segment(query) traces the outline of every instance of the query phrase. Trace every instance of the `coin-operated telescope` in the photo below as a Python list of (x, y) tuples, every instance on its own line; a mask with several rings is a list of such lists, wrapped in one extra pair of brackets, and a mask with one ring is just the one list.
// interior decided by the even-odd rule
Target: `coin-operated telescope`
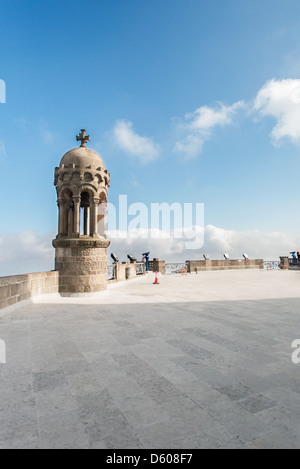
[(137, 261), (136, 257), (132, 255), (128, 254), (127, 257), (130, 261), (130, 263), (133, 263)]
[(118, 263), (119, 261), (118, 257), (113, 253), (111, 253), (111, 256), (114, 262), (114, 263)]
[(147, 252), (142, 254), (143, 258), (144, 262), (145, 260), (146, 266), (146, 272), (150, 271), (149, 270), (149, 256), (150, 252)]

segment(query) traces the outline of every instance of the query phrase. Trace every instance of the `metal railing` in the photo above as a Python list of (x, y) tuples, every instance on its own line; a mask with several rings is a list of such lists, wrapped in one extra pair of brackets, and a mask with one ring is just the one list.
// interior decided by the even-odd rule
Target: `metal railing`
[(136, 265), (136, 275), (143, 275), (144, 273), (144, 268), (145, 264), (142, 262), (137, 262)]
[(182, 273), (186, 271), (187, 267), (186, 263), (166, 263), (165, 266), (165, 273), (168, 274), (178, 273)]
[(267, 270), (280, 270), (279, 263), (280, 265), (280, 261), (264, 261), (264, 269)]

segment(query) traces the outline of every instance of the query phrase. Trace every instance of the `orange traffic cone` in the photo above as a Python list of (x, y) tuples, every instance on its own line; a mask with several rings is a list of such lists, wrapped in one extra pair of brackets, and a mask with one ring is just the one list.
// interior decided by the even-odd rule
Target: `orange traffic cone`
[(153, 284), (159, 284), (158, 280), (157, 271), (155, 273), (155, 282), (154, 280)]

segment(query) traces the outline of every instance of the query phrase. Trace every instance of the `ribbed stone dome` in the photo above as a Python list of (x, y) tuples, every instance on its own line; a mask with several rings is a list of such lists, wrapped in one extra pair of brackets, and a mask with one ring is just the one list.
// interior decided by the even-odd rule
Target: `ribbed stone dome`
[(84, 146), (78, 147), (71, 150), (64, 154), (62, 158), (60, 164), (60, 168), (63, 164), (65, 168), (66, 167), (70, 167), (70, 165), (75, 165), (79, 168), (83, 168), (98, 169), (98, 168), (105, 169), (104, 163), (101, 157), (94, 151)]

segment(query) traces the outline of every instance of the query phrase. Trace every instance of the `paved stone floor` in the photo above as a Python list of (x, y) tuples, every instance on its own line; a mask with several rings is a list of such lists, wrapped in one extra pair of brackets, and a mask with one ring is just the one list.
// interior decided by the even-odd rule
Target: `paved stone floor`
[(161, 276), (159, 285), (153, 285), (152, 273), (143, 278), (112, 286), (97, 298), (87, 299), (61, 298), (55, 295), (41, 298), (37, 303), (0, 318), (0, 338), (6, 341), (8, 363), (0, 365), (0, 448), (107, 448), (111, 449), (154, 448), (181, 449), (202, 448), (300, 448), (300, 366), (292, 363), (292, 341), (300, 337), (299, 323), (300, 303), (300, 272), (268, 271), (224, 271), (195, 274)]

